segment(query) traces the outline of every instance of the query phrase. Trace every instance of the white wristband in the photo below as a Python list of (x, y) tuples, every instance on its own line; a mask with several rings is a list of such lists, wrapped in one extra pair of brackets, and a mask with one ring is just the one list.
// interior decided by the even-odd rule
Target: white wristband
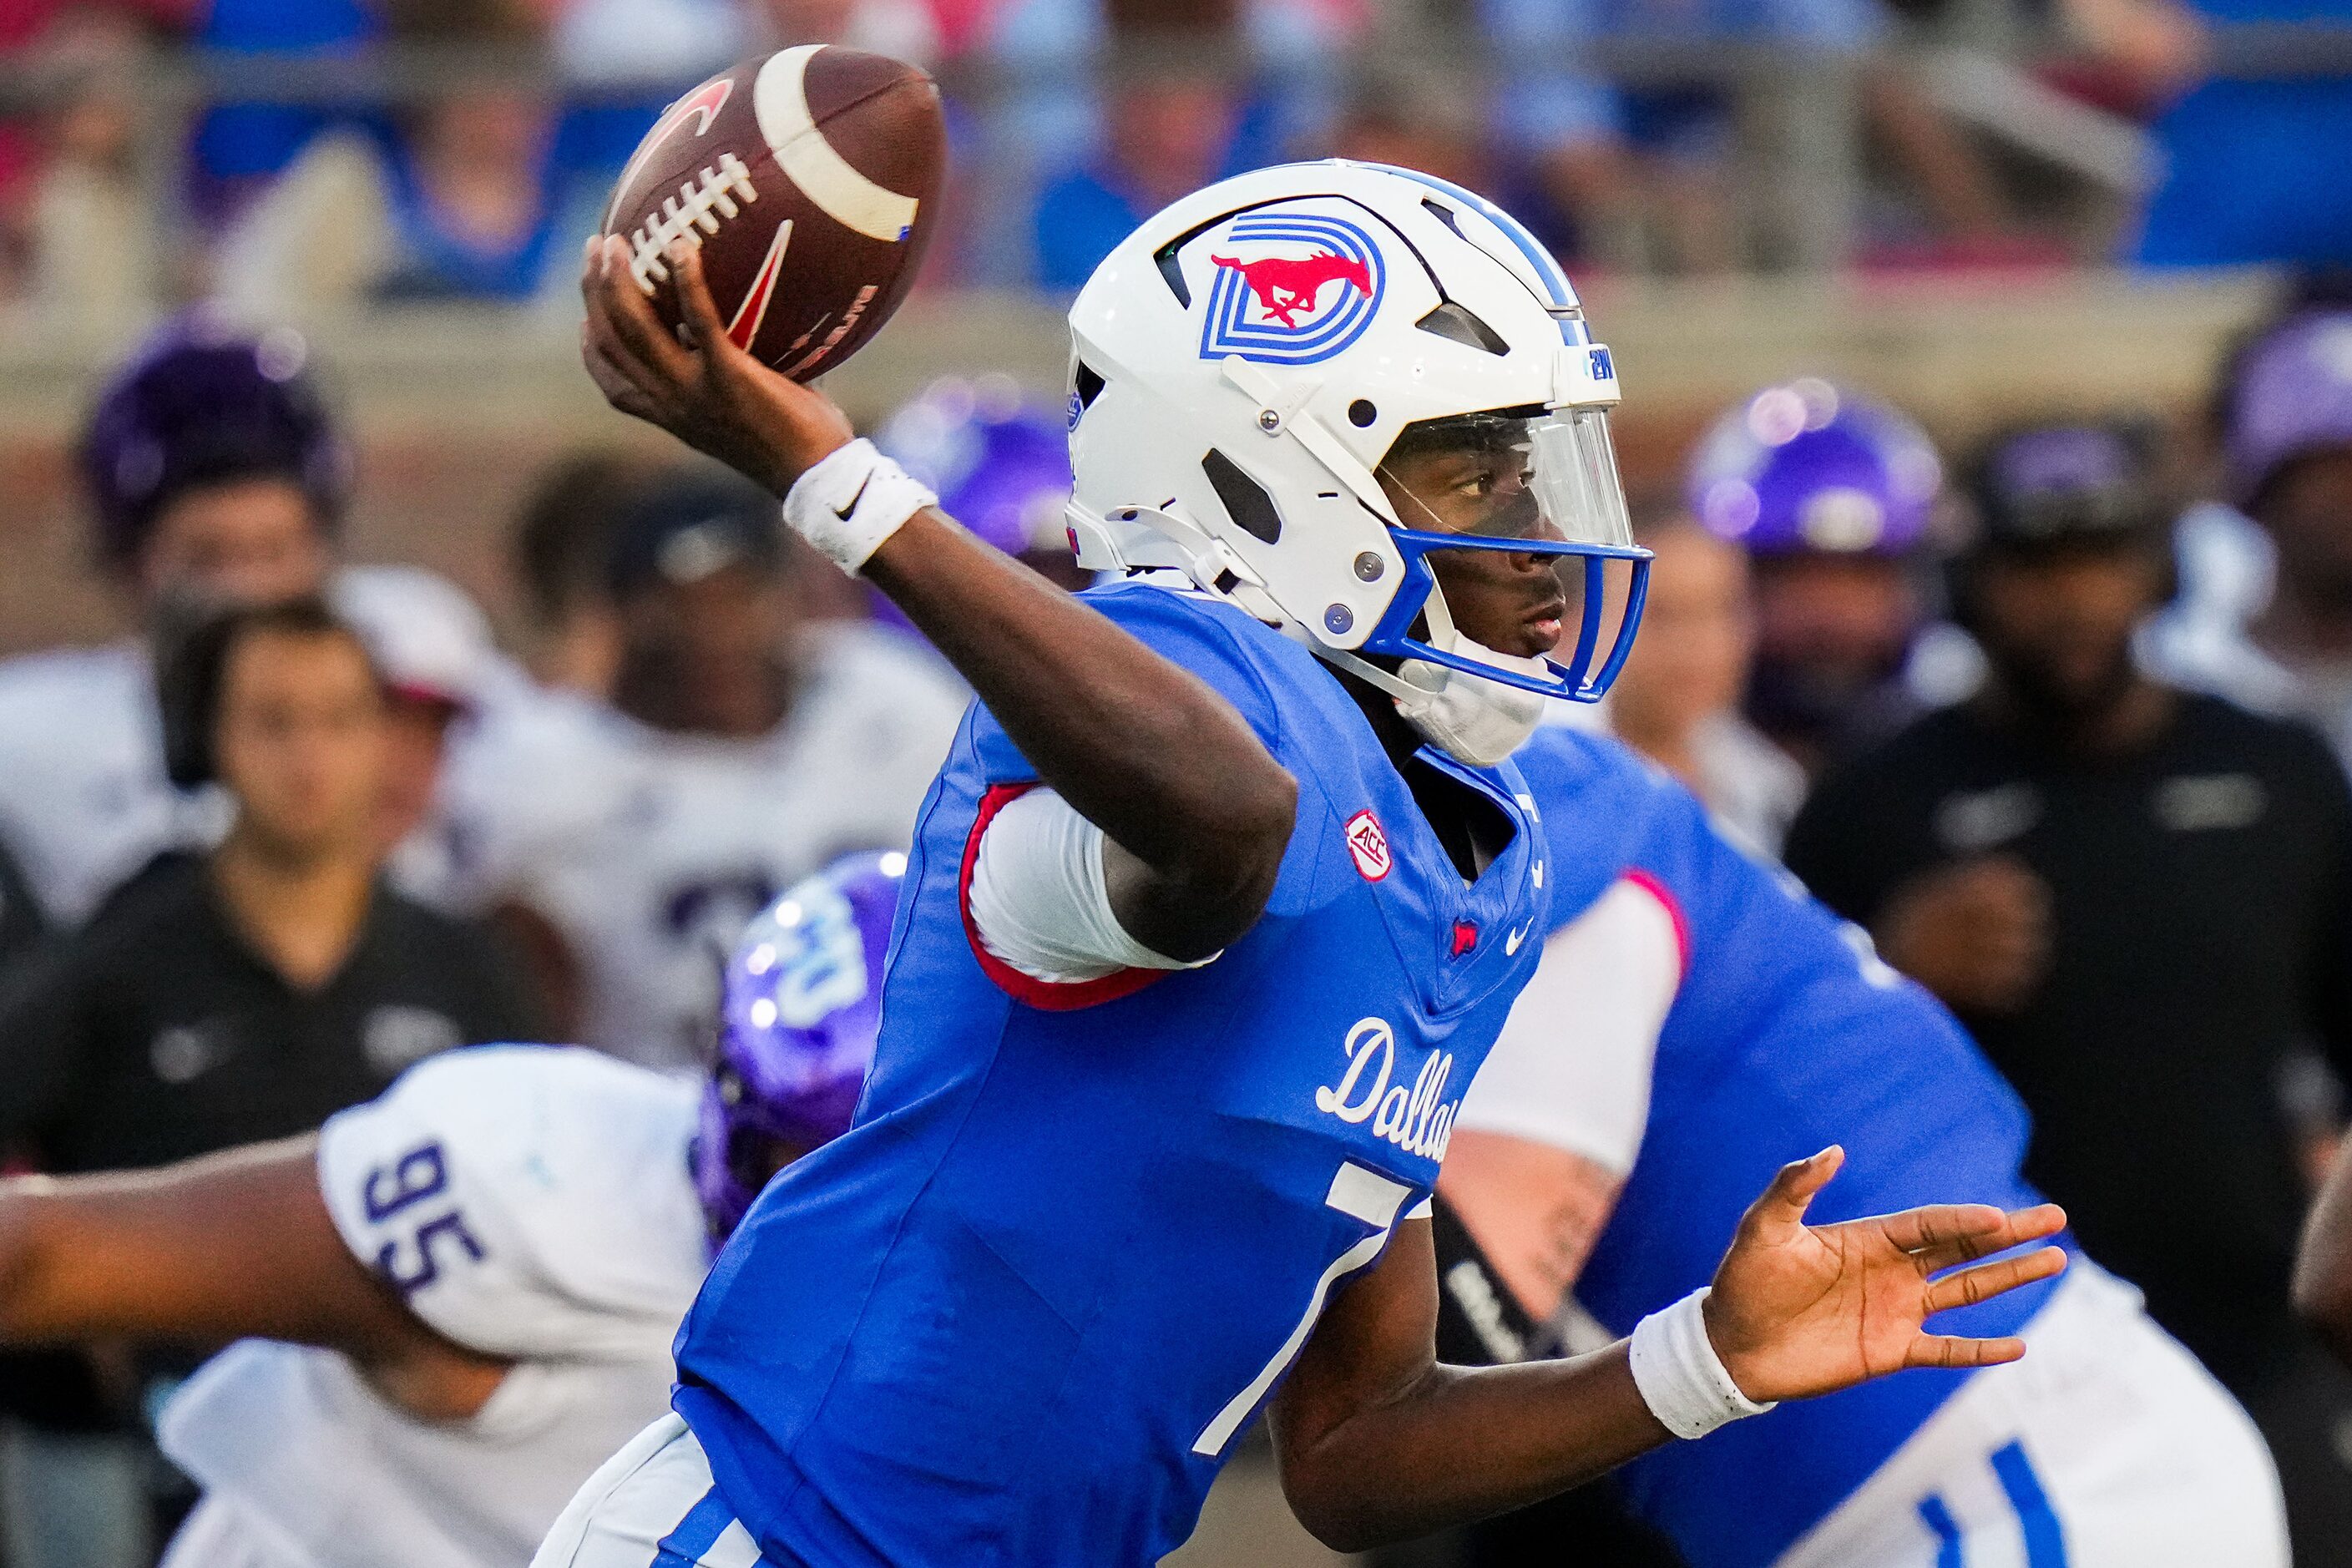
[(856, 574), (879, 545), (920, 510), (936, 504), (937, 495), (866, 440), (860, 437), (832, 452), (801, 475), (783, 500), (783, 516), (787, 525), (846, 572)]
[(1752, 1402), (1739, 1390), (1708, 1339), (1702, 1309), (1710, 1290), (1702, 1289), (1637, 1322), (1629, 1346), (1631, 1371), (1645, 1404), (1661, 1423), (1679, 1438), (1697, 1438), (1729, 1422), (1771, 1410), (1774, 1404)]

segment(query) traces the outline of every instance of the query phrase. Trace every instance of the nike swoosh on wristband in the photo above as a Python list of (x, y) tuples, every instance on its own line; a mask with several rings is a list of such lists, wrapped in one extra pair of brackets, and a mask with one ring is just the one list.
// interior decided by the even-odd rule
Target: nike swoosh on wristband
[(871, 470), (862, 480), (858, 489), (845, 505), (832, 509), (839, 519), (846, 522), (851, 519), (871, 482)]

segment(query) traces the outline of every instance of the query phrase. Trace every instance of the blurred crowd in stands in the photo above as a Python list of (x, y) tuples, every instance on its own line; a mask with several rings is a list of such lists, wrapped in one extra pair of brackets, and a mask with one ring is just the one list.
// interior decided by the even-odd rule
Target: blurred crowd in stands
[(930, 266), (937, 280), (1069, 290), (1138, 216), (1222, 174), (1288, 157), (1334, 153), (1411, 163), (1489, 190), (1583, 268), (1703, 273), (1758, 265), (2047, 266), (2115, 257), (2166, 265), (2352, 261), (2352, 201), (2332, 163), (2352, 116), (2351, 0), (16, 0), (0, 10), (0, 291), (99, 317), (144, 300), (218, 295), (277, 315), (415, 300), (559, 302), (614, 173), (667, 99), (739, 55), (788, 42), (837, 41), (922, 61), (940, 75), (950, 100), (958, 209)]

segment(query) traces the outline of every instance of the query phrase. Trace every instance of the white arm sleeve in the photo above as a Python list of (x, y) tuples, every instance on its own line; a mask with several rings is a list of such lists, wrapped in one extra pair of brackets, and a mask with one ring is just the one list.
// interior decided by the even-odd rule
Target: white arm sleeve
[(1617, 882), (1584, 915), (1549, 937), (1536, 974), (1517, 999), (1493, 1048), (1463, 1100), (1456, 1127), (1516, 1136), (1584, 1156), (1622, 1177), (1633, 1165), (1644, 1131), (1657, 1037), (1682, 980), (1683, 954), (1675, 913), (1648, 885), (1631, 879)]
[(1215, 957), (1189, 963), (1167, 957), (1138, 942), (1120, 927), (1110, 905), (1103, 865), (1105, 833), (1051, 790), (1039, 786), (1006, 804), (986, 826), (975, 860), (968, 897), (972, 924), (990, 954), (1026, 976), (1053, 984), (1094, 981), (1126, 969), (1177, 970), (1202, 966)]

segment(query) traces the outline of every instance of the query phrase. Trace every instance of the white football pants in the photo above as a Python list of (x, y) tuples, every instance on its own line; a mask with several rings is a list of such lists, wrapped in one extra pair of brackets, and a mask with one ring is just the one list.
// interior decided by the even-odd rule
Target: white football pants
[(2142, 1312), (2138, 1290), (2077, 1257), (2066, 1278), (2021, 1333), (2029, 1349), (2023, 1361), (1979, 1373), (1851, 1497), (1780, 1557), (1775, 1568), (2285, 1568), (2290, 1560), (2282, 1496), (2269, 1454), (2252, 1421), (2200, 1363)]
[(561, 1515), (532, 1560), (533, 1568), (756, 1568), (761, 1552), (716, 1489), (703, 1450), (684, 1420), (672, 1412), (655, 1421), (591, 1477)]

